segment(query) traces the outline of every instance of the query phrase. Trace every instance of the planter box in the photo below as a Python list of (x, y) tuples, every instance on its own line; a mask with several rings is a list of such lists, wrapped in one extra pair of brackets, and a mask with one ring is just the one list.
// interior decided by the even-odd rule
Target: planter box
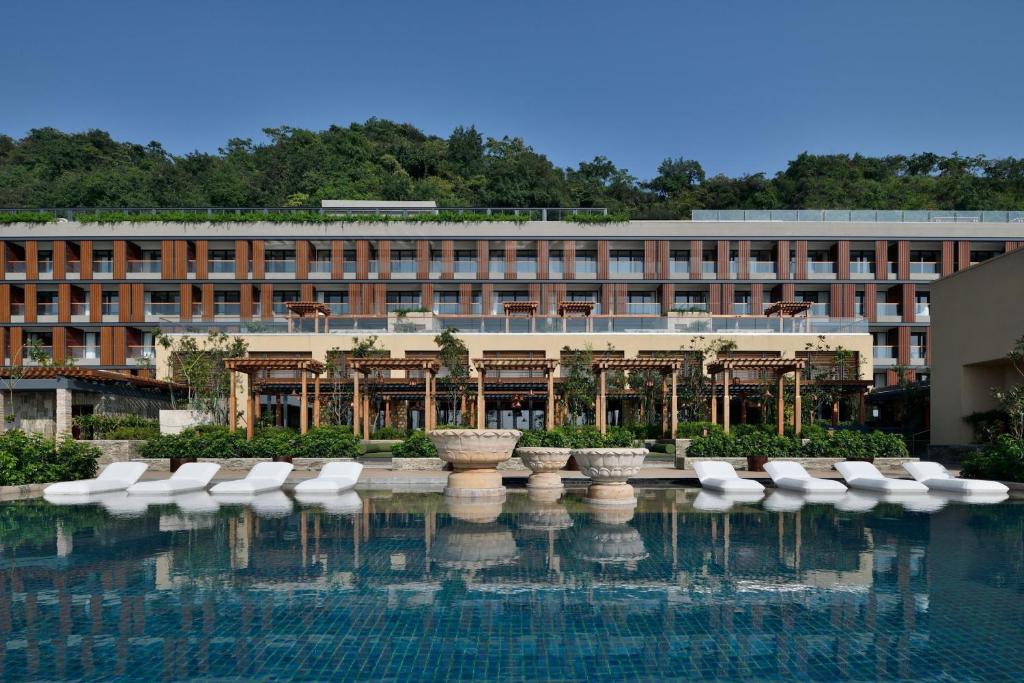
[[(444, 471), (446, 463), (439, 458), (391, 458), (392, 471)], [(499, 465), (496, 469), (500, 471), (513, 470), (528, 470), (523, 464), (521, 458), (514, 456)]]
[[(836, 463), (846, 461), (842, 458), (819, 458), (796, 457), (792, 458), (782, 458), (782, 460), (792, 460), (801, 464), (810, 472), (826, 472), (833, 471)], [(677, 457), (675, 465), (676, 469), (693, 469), (693, 463), (703, 461), (724, 461), (730, 463), (736, 470), (745, 470), (747, 463), (746, 457), (728, 458), (710, 458)], [(874, 463), (877, 468), (884, 473), (906, 474), (902, 467), (904, 462), (917, 462), (918, 458), (907, 457), (909, 458), (877, 458)]]
[(177, 434), (186, 429), (192, 427), (207, 424), (212, 424), (214, 420), (211, 414), (197, 411), (161, 409), (159, 412), (160, 434)]

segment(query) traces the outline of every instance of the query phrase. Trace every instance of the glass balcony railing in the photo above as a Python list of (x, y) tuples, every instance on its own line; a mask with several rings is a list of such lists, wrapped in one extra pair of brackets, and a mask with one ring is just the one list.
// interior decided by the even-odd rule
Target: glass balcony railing
[(265, 272), (270, 273), (295, 273), (295, 259), (272, 259), (265, 261)]
[(161, 260), (134, 260), (126, 263), (126, 271), (129, 273), (142, 274), (161, 273)]
[(670, 261), (670, 275), (687, 275), (689, 271), (689, 265), (688, 261), (672, 260), (674, 261)]
[(77, 260), (75, 261), (67, 261), (65, 266), (65, 270), (66, 274), (81, 274), (81, 261)]
[(775, 261), (763, 261), (751, 260), (749, 263), (749, 272), (753, 275), (775, 275)]
[(332, 263), (328, 260), (317, 260), (311, 262), (309, 268), (309, 273), (331, 273), (332, 269)]
[(103, 302), (101, 305), (101, 314), (105, 316), (112, 316), (119, 315), (119, 302)]
[(471, 274), (476, 274), (477, 264), (476, 260), (460, 259), (454, 262), (454, 273)]
[(640, 260), (624, 259), (614, 259), (609, 262), (609, 273), (618, 275), (633, 274), (642, 274), (644, 271), (644, 262)]
[(356, 273), (356, 266), (355, 262), (350, 260), (346, 260), (343, 264), (343, 272), (347, 274), (352, 274)]
[(332, 315), (348, 315), (349, 311), (349, 304), (346, 302), (329, 302), (327, 304), (330, 309)]
[(155, 358), (155, 351), (153, 346), (129, 345), (127, 349), (126, 358), (133, 360), (150, 360)]
[(807, 273), (810, 275), (835, 275), (835, 266), (834, 262), (828, 261), (807, 261)]
[(391, 260), (390, 264), (391, 274), (415, 274), (417, 271), (417, 264), (416, 260)]
[(926, 303), (916, 303), (915, 306), (915, 316), (917, 319), (930, 317), (930, 304)]
[(876, 316), (880, 318), (889, 318), (900, 317), (899, 304), (895, 303), (878, 303), (876, 306)]
[(71, 345), (67, 347), (67, 356), (76, 361), (93, 360), (100, 360), (100, 350), (98, 346)]
[(236, 264), (234, 259), (229, 260), (227, 259), (217, 259), (208, 261), (208, 268), (210, 273), (234, 273)]
[(549, 275), (554, 276), (562, 276), (564, 273), (564, 262), (561, 258), (549, 259)]
[(597, 263), (596, 259), (586, 258), (576, 258), (574, 264), (576, 276), (595, 276), (597, 272)]
[(10, 305), (11, 316), (24, 316), (25, 312), (25, 304), (22, 302), (11, 302)]
[(37, 311), (37, 316), (54, 316), (58, 315), (58, 304), (54, 302), (43, 303), (41, 302), (36, 305)]
[(71, 316), (88, 316), (90, 312), (90, 306), (88, 302), (71, 302)]
[(894, 346), (882, 345), (877, 345), (873, 347), (873, 358), (876, 360), (894, 360), (896, 357), (896, 351)]
[(751, 303), (743, 302), (745, 303), (735, 302), (732, 307), (733, 309), (733, 313), (737, 315), (748, 315), (752, 313), (752, 307)]
[(850, 264), (850, 271), (851, 275), (874, 275), (874, 263), (867, 261), (852, 261)]
[(701, 264), (701, 271), (703, 275), (708, 276), (714, 276), (716, 273), (716, 262), (712, 261), (702, 261)]
[(632, 315), (657, 315), (661, 313), (660, 303), (656, 302), (626, 302), (626, 313)]
[(104, 260), (95, 260), (93, 263), (93, 274), (108, 274), (113, 272), (113, 260), (102, 259)]
[(50, 358), (53, 356), (53, 346), (48, 344), (36, 344), (26, 343), (22, 350), (23, 358), (23, 363), (31, 365), (36, 363), (32, 356), (36, 354)]
[(829, 313), (829, 303), (824, 303), (816, 302), (811, 305), (810, 311), (809, 311), (811, 315), (822, 316), (827, 316)]
[(241, 306), (240, 302), (228, 302), (214, 301), (213, 306), (214, 315), (221, 316), (239, 316), (241, 312)]
[(160, 316), (175, 317), (180, 315), (180, 304), (177, 302), (152, 302), (145, 305), (145, 314), (148, 316)]
[(678, 312), (708, 312), (710, 309), (708, 302), (695, 302), (679, 301), (677, 300), (674, 304), (672, 310)]
[(516, 264), (516, 270), (517, 274), (524, 275), (536, 274), (537, 270), (537, 259), (525, 258), (523, 259), (517, 259)]
[(505, 265), (503, 260), (490, 260), (489, 263), (488, 273), (490, 278), (504, 278)]
[(392, 302), (386, 302), (386, 308), (387, 312), (392, 313), (400, 311), (412, 311), (420, 309), (422, 305), (421, 302), (417, 300), (418, 301)]
[(38, 261), (38, 271), (41, 276), (46, 275), (52, 275), (53, 271), (53, 262), (49, 260), (43, 261)]
[(911, 275), (937, 275), (939, 272), (938, 262), (918, 261), (912, 261), (909, 265), (910, 267), (909, 271)]
[(26, 265), (25, 261), (7, 261), (5, 266), (6, 274), (24, 274), (26, 271)]
[(440, 274), (444, 272), (444, 265), (442, 260), (431, 260), (429, 266), (429, 274), (434, 275)]
[(886, 271), (888, 276), (896, 276), (897, 272), (896, 265), (892, 262), (887, 262), (886, 266)]
[(435, 302), (432, 310), (434, 314), (445, 315), (457, 315), (461, 313), (461, 304), (458, 302)]
[(920, 345), (912, 345), (909, 350), (910, 352), (910, 357), (911, 361), (925, 361), (927, 358), (927, 350), (926, 346)]

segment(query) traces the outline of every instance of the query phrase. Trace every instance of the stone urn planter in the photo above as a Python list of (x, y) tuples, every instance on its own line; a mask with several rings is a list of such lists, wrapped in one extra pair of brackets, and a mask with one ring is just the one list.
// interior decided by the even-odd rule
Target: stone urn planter
[(559, 489), (563, 488), (561, 476), (557, 473), (566, 466), (570, 456), (570, 449), (566, 448), (534, 447), (517, 448), (515, 452), (522, 460), (524, 465), (534, 473), (528, 478), (527, 489)]
[(633, 487), (627, 483), (628, 479), (638, 474), (648, 450), (644, 448), (594, 448), (590, 449), (573, 449), (571, 453), (579, 464), (581, 472), (593, 481), (586, 494), (586, 502), (596, 505), (617, 506), (635, 506), (636, 502)]
[(516, 444), (521, 436), (521, 432), (517, 430), (485, 429), (445, 429), (428, 431), (428, 436), (437, 449), (440, 458), (452, 466), (445, 492), (449, 496), (468, 496), (475, 497), (493, 495), (504, 495), (505, 491), (500, 474), (496, 469), (498, 465), (511, 457)]

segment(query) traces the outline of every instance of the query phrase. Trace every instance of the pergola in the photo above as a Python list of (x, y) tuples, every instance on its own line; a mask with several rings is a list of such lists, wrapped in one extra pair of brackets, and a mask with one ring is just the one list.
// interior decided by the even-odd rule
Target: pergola
[(554, 359), (536, 358), (505, 358), (499, 359), (479, 358), (472, 361), (477, 373), (477, 410), (476, 420), (478, 429), (485, 429), (486, 413), (484, 387), (485, 376), (488, 370), (512, 369), (517, 370), (544, 370), (547, 385), (547, 403), (545, 413), (546, 430), (554, 429), (555, 396), (554, 387), (554, 373), (559, 361)]
[(289, 333), (293, 332), (293, 324), (296, 319), (301, 320), (307, 318), (312, 318), (314, 323), (313, 328), (314, 334), (319, 333), (319, 321), (323, 318), (323, 333), (329, 332), (329, 322), (331, 314), (331, 308), (326, 304), (321, 302), (297, 301), (293, 301), (284, 303), (288, 310), (287, 319), (287, 328)]
[(808, 319), (814, 302), (800, 301), (780, 301), (772, 304), (765, 310), (765, 317), (772, 317), (777, 316), (779, 319), (779, 330), (783, 331), (783, 324), (782, 319), (785, 317), (797, 318), (795, 317), (803, 313), (803, 318)]
[(586, 329), (588, 332), (592, 331), (592, 324), (591, 315), (595, 306), (594, 302), (586, 301), (562, 301), (558, 303), (557, 310), (558, 315), (562, 318), (562, 329), (564, 333), (567, 328), (567, 318), (574, 317), (586, 319)]
[(671, 434), (675, 434), (678, 424), (678, 398), (677, 394), (678, 370), (684, 365), (684, 359), (678, 358), (641, 357), (643, 358), (616, 358), (595, 360), (594, 364), (598, 377), (598, 391), (595, 409), (597, 426), (602, 434), (607, 432), (607, 403), (606, 370), (659, 370), (663, 376), (663, 394), (665, 378), (670, 378), (670, 389), (671, 405), (668, 422), (663, 418), (663, 428), (669, 428)]
[(512, 317), (528, 317), (530, 320), (530, 332), (535, 331), (536, 321), (536, 315), (539, 308), (539, 302), (535, 301), (505, 301), (503, 305), (505, 316), (505, 331), (509, 332), (510, 326), (509, 319)]
[(369, 439), (370, 433), (369, 406), (369, 394), (361, 396), (359, 374), (379, 370), (424, 370), (424, 430), (435, 429), (435, 412), (433, 408), (433, 402), (436, 395), (436, 376), (441, 364), (436, 360), (429, 358), (405, 358), (371, 357), (368, 358), (351, 358), (348, 362), (353, 371), (353, 432), (359, 435), (361, 426), (364, 439)]
[(258, 399), (261, 387), (270, 379), (269, 372), (291, 372), (299, 375), (301, 388), (300, 399), (300, 433), (306, 433), (308, 429), (308, 380), (312, 377), (314, 384), (314, 426), (320, 426), (320, 376), (325, 370), (324, 363), (308, 358), (282, 357), (264, 357), (262, 358), (234, 358), (225, 360), (225, 366), (229, 371), (229, 429), (234, 432), (237, 427), (237, 400), (236, 395), (237, 373), (241, 372), (248, 376), (248, 394), (245, 414), (247, 438), (252, 439), (255, 429), (255, 423), (259, 416), (260, 403)]
[(790, 372), (794, 373), (795, 382), (794, 393), (794, 416), (793, 421), (794, 433), (799, 434), (801, 429), (801, 398), (800, 393), (801, 379), (800, 374), (807, 363), (802, 359), (774, 358), (728, 358), (717, 360), (708, 365), (708, 372), (711, 377), (711, 421), (717, 424), (717, 375), (723, 374), (723, 408), (722, 423), (724, 431), (728, 433), (730, 429), (730, 381), (734, 370), (766, 370), (775, 372), (777, 387), (777, 431), (780, 436), (784, 433), (784, 376)]

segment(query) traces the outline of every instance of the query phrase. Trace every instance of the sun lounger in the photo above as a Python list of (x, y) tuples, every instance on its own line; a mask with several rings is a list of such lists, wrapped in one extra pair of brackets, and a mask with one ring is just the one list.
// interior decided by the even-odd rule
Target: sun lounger
[(135, 484), (127, 489), (129, 495), (166, 495), (205, 490), (220, 467), (217, 463), (185, 463), (167, 479), (141, 482)]
[(91, 479), (53, 483), (44, 489), (44, 494), (49, 496), (68, 495), (73, 495), (77, 496), (124, 490), (136, 483), (149, 466), (145, 463), (137, 462), (116, 462), (106, 466), (95, 479)]
[(859, 461), (847, 461), (838, 463), (834, 466), (840, 473), (850, 488), (859, 489), (883, 493), (902, 493), (906, 494), (921, 493), (927, 493), (927, 487), (916, 481), (886, 477), (871, 463)]
[(317, 477), (299, 482), (295, 488), (296, 493), (323, 494), (335, 494), (353, 488), (356, 484), (363, 468), (362, 464), (354, 462), (330, 462), (323, 465)]
[(702, 487), (724, 493), (743, 493), (764, 492), (764, 486), (758, 482), (740, 478), (731, 464), (723, 461), (707, 461), (694, 463), (694, 468)]
[(253, 467), (244, 479), (221, 482), (212, 487), (211, 494), (255, 494), (277, 490), (284, 484), (293, 467), (292, 463), (276, 462), (260, 462)]
[(922, 483), (930, 490), (964, 494), (978, 494), (991, 495), (1006, 494), (1009, 490), (1006, 485), (993, 481), (954, 478), (944, 466), (938, 462), (909, 462), (903, 464), (904, 469), (918, 482)]
[(802, 493), (829, 494), (839, 495), (845, 493), (847, 488), (843, 483), (834, 480), (812, 477), (802, 465), (793, 461), (769, 461), (765, 466), (765, 470), (772, 479), (776, 487)]

